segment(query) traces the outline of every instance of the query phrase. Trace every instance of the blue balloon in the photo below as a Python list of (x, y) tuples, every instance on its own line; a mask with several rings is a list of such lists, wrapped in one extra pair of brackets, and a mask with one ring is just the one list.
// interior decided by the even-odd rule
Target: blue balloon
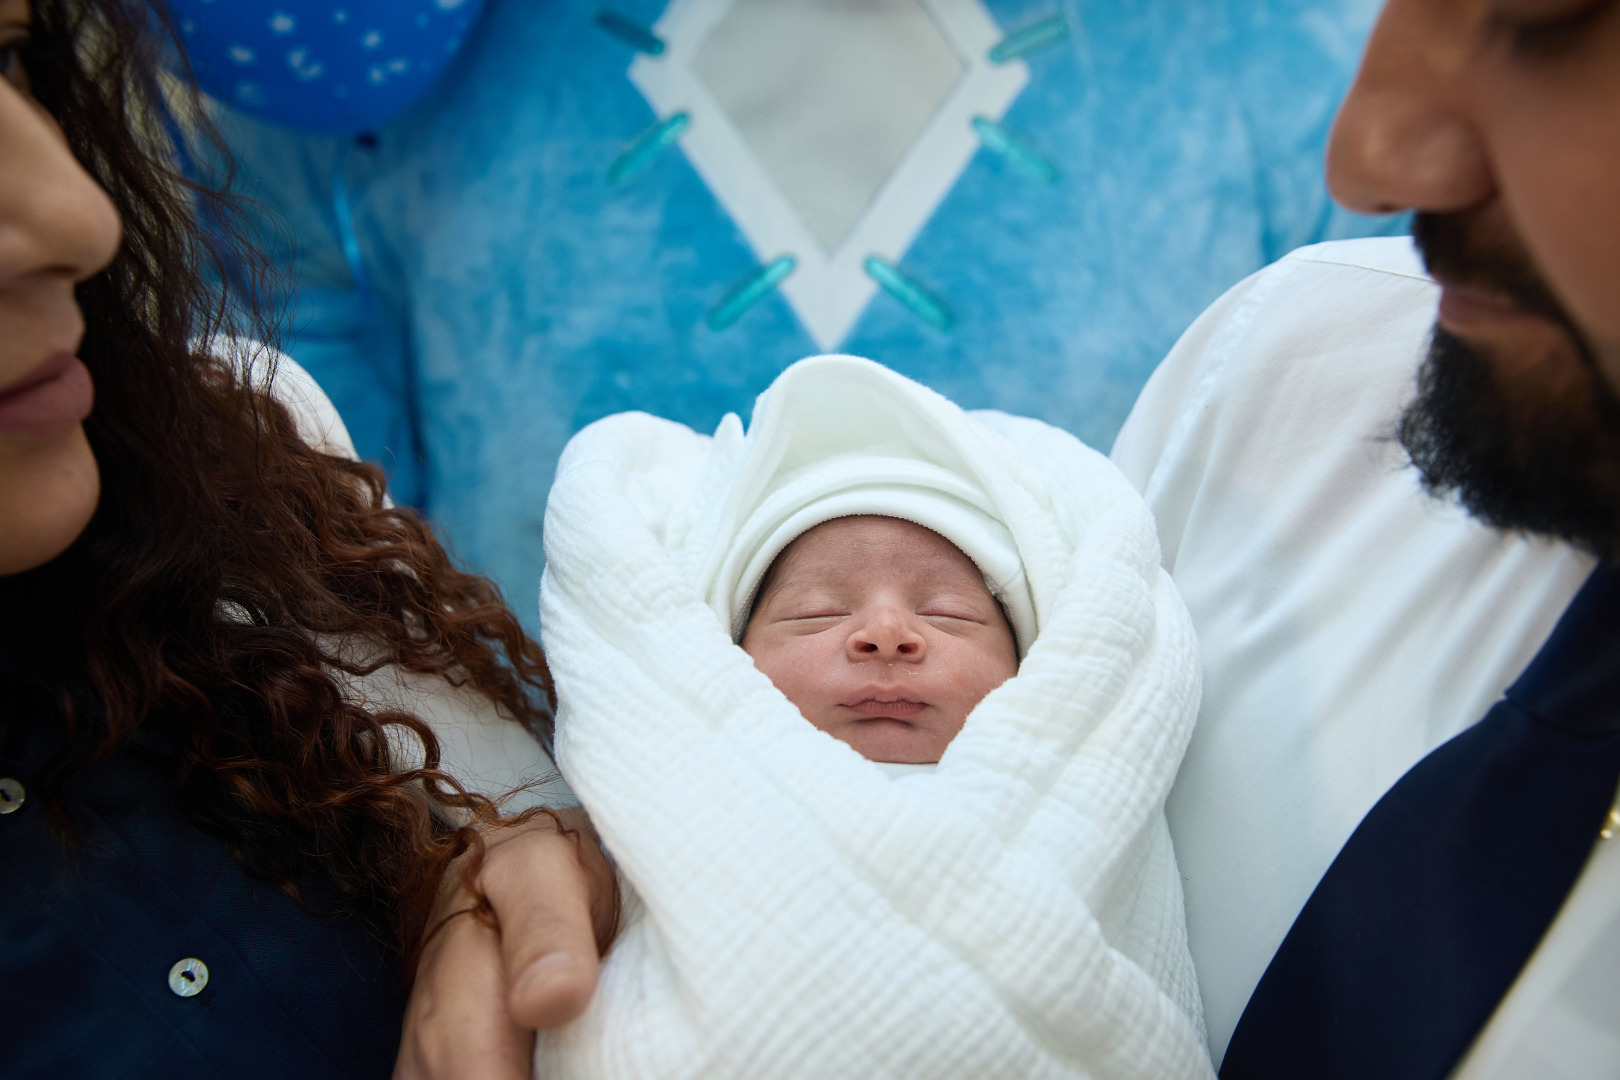
[(171, 0), (195, 75), (206, 92), (242, 112), (286, 127), (327, 134), (348, 134), (376, 127), (405, 109), (437, 79), (462, 45), (485, 0)]

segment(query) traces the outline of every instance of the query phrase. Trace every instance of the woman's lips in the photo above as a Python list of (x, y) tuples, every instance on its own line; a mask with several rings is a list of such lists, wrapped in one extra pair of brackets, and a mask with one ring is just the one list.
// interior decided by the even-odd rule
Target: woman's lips
[(914, 717), (928, 707), (928, 703), (896, 694), (868, 694), (864, 693), (845, 700), (841, 705), (859, 717), (870, 719), (908, 719)]
[(0, 391), (0, 433), (39, 436), (51, 435), (69, 428), (86, 418), (92, 409), (94, 389), (90, 374), (84, 364), (72, 353), (58, 353), (23, 378)]

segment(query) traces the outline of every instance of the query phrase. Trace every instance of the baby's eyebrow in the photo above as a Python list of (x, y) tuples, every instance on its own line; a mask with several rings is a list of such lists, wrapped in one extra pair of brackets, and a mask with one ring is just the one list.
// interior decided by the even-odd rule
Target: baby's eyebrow
[(799, 578), (788, 578), (770, 583), (769, 587), (756, 594), (750, 606), (750, 619), (765, 609), (767, 605), (786, 595), (789, 602), (802, 602), (804, 597), (791, 595), (795, 590), (801, 593), (811, 593), (818, 588), (826, 588), (826, 584)]
[(799, 593), (785, 596), (781, 602), (793, 606), (802, 606), (806, 604), (814, 604), (820, 606), (831, 604), (839, 606), (847, 606), (831, 591), (809, 589), (800, 591)]
[(807, 576), (801, 573), (796, 576), (786, 576), (772, 582), (762, 595), (772, 594), (793, 588), (816, 588), (835, 589), (844, 584), (844, 579), (835, 576), (824, 574), (818, 575), (812, 574)]

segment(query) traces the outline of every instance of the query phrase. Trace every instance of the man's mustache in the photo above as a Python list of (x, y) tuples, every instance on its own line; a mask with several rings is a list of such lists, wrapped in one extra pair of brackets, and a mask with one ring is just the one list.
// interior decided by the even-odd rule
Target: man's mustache
[[(1490, 226), (1479, 211), (1445, 213), (1418, 212), (1413, 217), (1412, 236), (1431, 276), (1442, 284), (1478, 287), (1498, 294), (1526, 313), (1542, 317), (1564, 329), (1586, 369), (1597, 377), (1596, 356), (1583, 332), (1556, 298), (1515, 236), (1499, 227)], [(1604, 383), (1599, 390), (1607, 411), (1620, 421), (1620, 398)], [(1444, 327), (1436, 327), (1436, 333), (1445, 333)]]
[(1516, 239), (1488, 227), (1481, 213), (1467, 211), (1452, 213), (1419, 212), (1413, 216), (1412, 235), (1431, 275), (1442, 283), (1476, 287), (1501, 295), (1525, 312), (1545, 317), (1569, 329), (1574, 329), (1567, 315)]

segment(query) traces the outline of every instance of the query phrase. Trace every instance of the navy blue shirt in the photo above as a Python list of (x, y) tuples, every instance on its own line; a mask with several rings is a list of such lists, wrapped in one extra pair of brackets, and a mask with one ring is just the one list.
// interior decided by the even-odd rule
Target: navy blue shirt
[[(1, 799), (0, 862), (0, 1074), (8, 1078), (228, 1076), (238, 1078), (388, 1077), (396, 1057), (404, 998), (398, 959), (377, 928), (358, 916), (310, 914), (339, 907), (335, 891), (318, 880), (298, 883), (308, 912), (279, 888), (247, 875), (224, 842), (189, 823), (178, 805), (172, 757), (159, 739), (144, 738), (67, 780), (61, 804), (75, 836), (67, 847), (46, 812), (39, 776), (61, 739), (49, 696), (0, 654), (0, 776), (21, 785), (22, 801)], [(206, 986), (191, 997), (170, 990), (170, 972), (177, 962), (196, 959), (207, 966)]]

